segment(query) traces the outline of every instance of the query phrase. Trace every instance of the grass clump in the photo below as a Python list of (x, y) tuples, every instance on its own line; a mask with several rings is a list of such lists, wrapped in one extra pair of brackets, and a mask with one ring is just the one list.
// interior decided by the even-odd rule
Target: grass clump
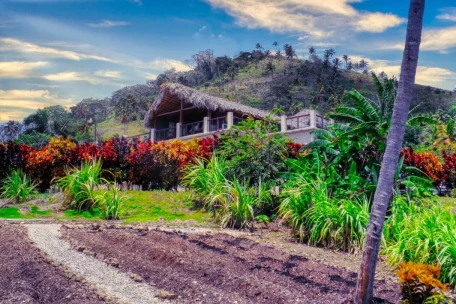
[(108, 220), (115, 220), (119, 219), (119, 213), (125, 200), (125, 197), (121, 196), (118, 188), (112, 185), (110, 191), (105, 191), (95, 196), (95, 200), (100, 209), (101, 212), (104, 218)]
[(80, 168), (75, 168), (66, 171), (66, 175), (57, 182), (59, 186), (63, 189), (65, 196), (64, 206), (68, 208), (77, 210), (79, 212), (92, 210), (96, 204), (95, 197), (95, 190), (102, 180), (100, 176), (101, 170), (102, 170), (101, 161), (96, 161), (84, 162)]
[(4, 208), (0, 209), (0, 218), (11, 219), (17, 219), (26, 218), (26, 216), (21, 213), (20, 212), (18, 208)]
[(21, 203), (26, 201), (37, 194), (36, 186), (28, 176), (20, 170), (13, 170), (7, 177), (3, 183), (3, 185), (0, 189), (1, 195), (0, 197), (5, 198), (17, 204)]
[(396, 264), (407, 261), (441, 265), (441, 280), (452, 285), (456, 285), (456, 216), (446, 209), (441, 204), (435, 203), (431, 206), (424, 206), (416, 209), (416, 212), (410, 212), (402, 218), (396, 218), (394, 222), (388, 222), (387, 226), (393, 226), (395, 231), (394, 236), (386, 240), (387, 244), (384, 251), (388, 256), (391, 263)]

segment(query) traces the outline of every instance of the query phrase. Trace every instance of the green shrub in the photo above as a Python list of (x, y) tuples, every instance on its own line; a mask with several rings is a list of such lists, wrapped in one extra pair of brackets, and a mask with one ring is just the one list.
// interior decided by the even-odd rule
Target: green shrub
[[(387, 247), (384, 251), (388, 256), (391, 263), (396, 264), (406, 261), (419, 262), (427, 264), (440, 264), (442, 269), (441, 280), (445, 283), (456, 284), (456, 216), (449, 211), (444, 209), (442, 205), (436, 203), (430, 207), (423, 208), (421, 212), (411, 213), (406, 216), (401, 220), (394, 223), (398, 232), (393, 240), (387, 243)], [(390, 221), (387, 225), (393, 225)]]
[(20, 170), (14, 170), (8, 175), (3, 183), (3, 185), (0, 189), (2, 199), (5, 198), (17, 203), (25, 202), (32, 197), (37, 194), (37, 191), (35, 190), (36, 186), (27, 175)]
[(66, 175), (58, 180), (58, 184), (62, 189), (65, 195), (64, 206), (68, 208), (75, 209), (79, 212), (92, 210), (95, 204), (96, 204), (94, 192), (102, 180), (100, 176), (101, 172), (101, 161), (95, 161), (85, 162), (81, 165), (81, 168), (74, 168), (70, 170), (66, 170)]
[(297, 174), (286, 186), (282, 194), (282, 201), (279, 207), (279, 215), (285, 220), (289, 222), (292, 228), (292, 232), (298, 237), (300, 241), (316, 246), (323, 246), (331, 248), (335, 248), (347, 251), (352, 251), (361, 247), (363, 242), (369, 218), (369, 202), (363, 197), (351, 200), (334, 198), (330, 197), (326, 181), (309, 178), (309, 175), (303, 174)]
[(220, 208), (219, 214), (220, 222), (223, 227), (240, 228), (246, 227), (248, 223), (254, 219), (254, 207), (257, 201), (255, 193), (246, 188), (246, 186), (241, 185), (238, 180), (234, 180), (234, 182), (226, 181), (225, 185), (226, 197), (221, 200), (225, 205)]
[(286, 169), (286, 158), (287, 150), (286, 139), (283, 133), (278, 132), (277, 122), (271, 119), (264, 121), (256, 121), (250, 118), (233, 127), (220, 137), (220, 144), (217, 150), (220, 156), (226, 160), (227, 176), (230, 180), (237, 179), (246, 183), (250, 186), (257, 186), (260, 181), (266, 182), (275, 181), (279, 178), (280, 173)]
[(99, 207), (104, 218), (108, 220), (115, 220), (119, 219), (119, 214), (122, 207), (125, 201), (125, 197), (121, 196), (118, 188), (112, 185), (110, 191), (105, 191), (95, 196), (95, 201), (98, 206)]

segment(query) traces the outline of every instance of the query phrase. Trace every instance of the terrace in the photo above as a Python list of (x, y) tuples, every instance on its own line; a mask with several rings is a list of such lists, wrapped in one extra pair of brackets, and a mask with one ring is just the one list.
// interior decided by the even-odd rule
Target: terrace
[(314, 110), (304, 110), (293, 116), (274, 116), (265, 111), (206, 94), (179, 84), (163, 84), (159, 96), (152, 105), (145, 119), (145, 126), (151, 130), (149, 136), (152, 141), (163, 141), (175, 139), (187, 140), (195, 138), (202, 138), (221, 133), (249, 117), (261, 120), (268, 116), (276, 120), (279, 126), (279, 130), (292, 140), (299, 143), (307, 143), (313, 140), (312, 131), (318, 128), (325, 128), (332, 121), (323, 117)]

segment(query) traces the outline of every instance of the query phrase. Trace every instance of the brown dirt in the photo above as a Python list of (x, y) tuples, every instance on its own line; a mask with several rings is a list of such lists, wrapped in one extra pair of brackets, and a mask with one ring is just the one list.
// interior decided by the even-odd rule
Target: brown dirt
[[(193, 303), (197, 302), (210, 303), (346, 303), (355, 285), (356, 273), (323, 264), (299, 255), (288, 253), (277, 248), (266, 246), (245, 238), (224, 234), (187, 234), (158, 231), (115, 230), (107, 229), (100, 231), (85, 229), (70, 229), (67, 235), (75, 246), (84, 247), (102, 260), (117, 260), (116, 266), (122, 271), (139, 275), (147, 282), (178, 295), (178, 303)], [(376, 286), (376, 294), (384, 300), (377, 299), (377, 303), (399, 303), (398, 285), (380, 280)]]
[(24, 228), (17, 225), (0, 223), (0, 303), (4, 304), (29, 303), (55, 304), (67, 303), (72, 304), (95, 303), (104, 303), (95, 292), (91, 290), (83, 284), (67, 278), (59, 268), (47, 262), (39, 250), (31, 245), (30, 241)]

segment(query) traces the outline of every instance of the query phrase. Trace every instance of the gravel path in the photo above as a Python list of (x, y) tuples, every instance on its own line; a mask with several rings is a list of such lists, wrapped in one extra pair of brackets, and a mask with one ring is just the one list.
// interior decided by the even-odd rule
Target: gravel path
[(115, 269), (110, 267), (93, 257), (74, 251), (68, 242), (60, 238), (61, 234), (59, 230), (60, 225), (54, 224), (31, 224), (26, 225), (30, 239), (34, 242), (36, 246), (47, 254), (54, 261), (61, 264), (75, 274), (84, 278), (88, 283), (93, 285), (110, 297), (122, 303), (143, 304), (165, 303), (165, 301), (154, 297), (158, 290), (144, 283), (136, 283), (125, 274)]

